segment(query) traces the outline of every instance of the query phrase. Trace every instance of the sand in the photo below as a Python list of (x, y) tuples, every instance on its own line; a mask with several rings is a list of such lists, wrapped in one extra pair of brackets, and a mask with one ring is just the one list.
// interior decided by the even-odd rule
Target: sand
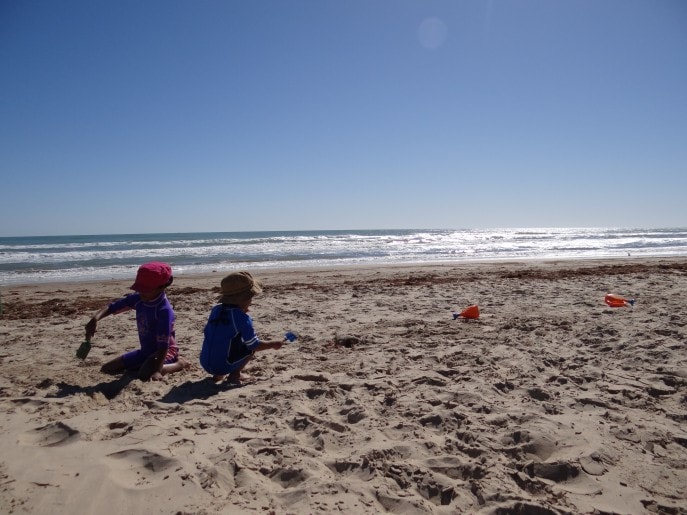
[[(251, 308), (256, 329), (263, 339), (281, 338), (287, 329), (299, 333), (299, 340), (278, 350), (260, 353), (246, 369), (254, 381), (239, 387), (212, 384), (198, 364), (203, 328), (217, 293), (222, 271), (206, 276), (177, 276), (168, 294), (178, 316), (177, 335), (182, 354), (195, 364), (192, 369), (146, 384), (129, 375), (107, 376), (98, 371), (103, 362), (138, 346), (133, 313), (103, 319), (87, 360), (75, 358), (85, 324), (96, 309), (125, 293), (131, 281), (3, 287), (3, 313), (0, 319), (0, 513), (178, 513), (191, 514), (427, 513), (432, 514), (687, 513), (687, 259), (631, 259), (610, 261), (560, 261), (254, 272), (266, 286)], [(602, 300), (609, 291), (637, 299), (634, 308), (608, 308)], [(482, 315), (477, 321), (454, 320), (450, 312), (478, 303)]]

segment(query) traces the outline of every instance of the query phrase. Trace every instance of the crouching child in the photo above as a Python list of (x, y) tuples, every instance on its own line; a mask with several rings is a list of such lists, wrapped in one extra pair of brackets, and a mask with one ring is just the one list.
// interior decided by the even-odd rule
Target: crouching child
[(241, 372), (256, 353), (264, 350), (281, 348), (283, 341), (262, 342), (255, 333), (252, 319), (248, 314), (254, 296), (262, 291), (262, 285), (248, 272), (235, 272), (224, 277), (221, 282), (221, 296), (218, 303), (211, 311), (204, 332), (204, 339), (200, 355), (200, 363), (204, 370), (211, 374), (213, 382), (220, 382), (228, 375), (227, 382), (238, 385), (250, 378), (241, 376)]

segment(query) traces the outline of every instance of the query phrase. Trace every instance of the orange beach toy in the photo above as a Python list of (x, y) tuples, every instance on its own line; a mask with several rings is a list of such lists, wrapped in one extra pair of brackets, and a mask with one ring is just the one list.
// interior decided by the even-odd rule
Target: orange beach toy
[(469, 306), (459, 313), (453, 312), (453, 318), (454, 320), (460, 317), (464, 319), (478, 319), (480, 315), (478, 304)]
[(606, 295), (604, 301), (610, 307), (621, 307), (634, 306), (635, 302), (635, 299), (626, 299), (619, 295), (610, 293)]

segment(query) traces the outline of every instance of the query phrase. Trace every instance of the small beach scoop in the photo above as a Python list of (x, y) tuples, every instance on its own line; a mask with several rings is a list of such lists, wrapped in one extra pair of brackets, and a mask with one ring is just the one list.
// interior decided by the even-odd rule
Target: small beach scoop
[(91, 344), (89, 340), (85, 340), (79, 347), (76, 352), (76, 357), (83, 360), (87, 357), (91, 349)]
[(289, 343), (293, 343), (296, 339), (297, 341), (298, 336), (294, 333), (290, 331), (289, 331), (285, 333), (284, 340), (288, 342)]
[(621, 307), (634, 306), (635, 302), (635, 299), (626, 299), (619, 295), (610, 293), (606, 295), (604, 301), (610, 307)]
[(480, 314), (478, 305), (469, 306), (459, 313), (456, 312), (452, 312), (453, 318), (455, 320), (459, 318), (464, 318), (462, 319), (468, 320), (472, 319), (475, 320), (479, 318)]

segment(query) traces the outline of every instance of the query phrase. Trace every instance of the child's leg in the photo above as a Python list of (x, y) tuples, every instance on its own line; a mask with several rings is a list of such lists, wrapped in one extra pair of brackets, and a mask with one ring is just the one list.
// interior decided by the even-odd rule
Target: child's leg
[(164, 364), (162, 367), (161, 374), (164, 375), (175, 373), (190, 367), (190, 362), (183, 358), (184, 357), (179, 356), (176, 362), (172, 363)]
[(145, 361), (146, 357), (139, 348), (136, 350), (130, 351), (106, 363), (101, 367), (101, 371), (105, 373), (114, 374), (126, 371), (127, 370), (135, 370), (140, 368)]
[(108, 362), (101, 366), (101, 372), (111, 374), (115, 374), (124, 371), (126, 368), (122, 355)]
[[(241, 385), (242, 382), (241, 373), (246, 364), (251, 360), (252, 356), (249, 356), (233, 371), (229, 374), (228, 378), (228, 382), (234, 384)], [(244, 376), (243, 379), (245, 382), (251, 378)]]

